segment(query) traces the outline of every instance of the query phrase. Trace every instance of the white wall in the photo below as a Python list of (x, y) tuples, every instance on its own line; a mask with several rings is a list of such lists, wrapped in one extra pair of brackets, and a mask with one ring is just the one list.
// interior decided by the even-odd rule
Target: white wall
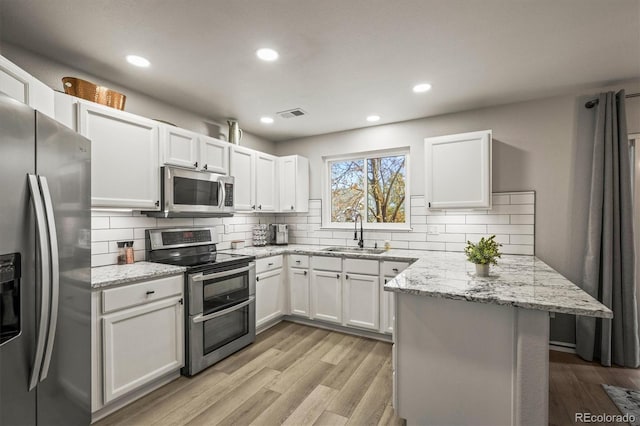
[[(411, 195), (424, 195), (424, 171), (420, 164), (424, 156), (423, 141), (425, 137), (487, 129), (493, 129), (493, 192), (534, 190), (536, 194), (536, 218), (535, 241), (536, 255), (575, 283), (581, 281), (584, 253), (593, 130), (595, 123), (595, 109), (585, 109), (584, 102), (603, 89), (597, 89), (570, 96), (562, 96), (493, 107), (415, 120), (281, 142), (277, 143), (277, 155), (300, 154), (310, 159), (310, 198), (321, 198), (321, 186), (323, 167), (323, 156), (345, 154), (394, 147), (411, 146)], [(573, 317), (560, 317), (552, 322), (552, 340), (573, 342), (574, 338)], [(640, 132), (640, 97), (627, 100), (628, 132)], [(607, 89), (612, 90), (624, 88), (629, 92), (640, 92), (640, 80), (632, 80)]]
[[(88, 74), (76, 68), (39, 55), (3, 41), (0, 53), (38, 79), (55, 90), (64, 91), (61, 79), (68, 76), (84, 79), (110, 88), (126, 95), (125, 110), (138, 115), (154, 119), (159, 119), (173, 123), (182, 128), (188, 129), (203, 134), (218, 137), (219, 133), (227, 133), (227, 123), (216, 123), (213, 119), (173, 106), (130, 88), (126, 86), (126, 82), (117, 83)], [(264, 152), (273, 154), (276, 150), (274, 142), (245, 131), (240, 144)]]

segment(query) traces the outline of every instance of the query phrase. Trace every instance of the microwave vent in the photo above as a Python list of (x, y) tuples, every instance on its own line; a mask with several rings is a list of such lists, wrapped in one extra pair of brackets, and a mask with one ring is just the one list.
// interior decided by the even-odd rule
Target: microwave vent
[(305, 111), (300, 108), (296, 108), (294, 109), (278, 112), (276, 113), (279, 117), (284, 118), (294, 118), (306, 115), (308, 114)]

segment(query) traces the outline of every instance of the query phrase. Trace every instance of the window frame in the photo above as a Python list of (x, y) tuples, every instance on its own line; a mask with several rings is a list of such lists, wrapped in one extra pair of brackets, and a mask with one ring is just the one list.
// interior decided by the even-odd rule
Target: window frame
[(323, 188), (322, 193), (322, 218), (321, 229), (333, 229), (342, 230), (354, 228), (354, 222), (331, 222), (331, 171), (330, 162), (353, 160), (361, 159), (364, 160), (364, 170), (365, 182), (368, 186), (367, 172), (368, 163), (366, 159), (392, 156), (405, 155), (405, 223), (386, 223), (370, 222), (363, 221), (363, 225), (364, 229), (375, 230), (400, 231), (411, 231), (411, 195), (410, 190), (411, 186), (410, 179), (410, 146), (396, 148), (361, 152), (332, 156), (322, 156), (324, 162), (322, 184)]

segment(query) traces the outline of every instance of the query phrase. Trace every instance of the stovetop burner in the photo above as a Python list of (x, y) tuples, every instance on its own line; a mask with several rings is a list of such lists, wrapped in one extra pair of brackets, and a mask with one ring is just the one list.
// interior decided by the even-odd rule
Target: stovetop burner
[[(158, 229), (146, 230), (145, 237), (147, 261), (169, 264), (187, 267), (189, 273), (212, 268), (218, 268), (240, 264), (246, 264), (256, 258), (252, 256), (218, 252), (216, 247), (217, 235), (215, 228), (183, 228), (179, 229)], [(194, 234), (198, 237), (196, 241)]]

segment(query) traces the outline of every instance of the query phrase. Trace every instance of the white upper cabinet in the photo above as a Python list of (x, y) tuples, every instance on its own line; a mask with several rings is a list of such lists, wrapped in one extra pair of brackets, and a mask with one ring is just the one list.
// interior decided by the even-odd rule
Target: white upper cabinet
[(234, 203), (236, 211), (255, 211), (256, 204), (255, 199), (255, 151), (232, 144), (230, 154), (230, 174), (235, 177), (234, 188)]
[(80, 133), (91, 140), (91, 166), (92, 207), (116, 207), (149, 210), (157, 210), (159, 205), (159, 125), (154, 121), (108, 107), (80, 100), (78, 119)]
[(161, 125), (161, 143), (163, 154), (164, 164), (178, 166), (186, 168), (195, 169), (199, 167), (200, 142), (197, 134), (180, 128), (169, 125)]
[(257, 211), (277, 211), (279, 204), (277, 182), (277, 157), (256, 151), (256, 181), (255, 185), (256, 197), (256, 207)]
[(54, 119), (54, 91), (50, 88), (4, 57), (0, 55), (0, 91), (23, 103), (24, 103)]
[(306, 158), (296, 155), (279, 157), (280, 200), (280, 206), (279, 210), (283, 212), (308, 212), (309, 186), (309, 162)]
[(492, 130), (474, 132), (435, 137), (425, 139), (425, 152), (426, 200), (428, 208), (435, 209), (470, 208), (487, 209), (491, 207), (492, 176)]
[(211, 137), (200, 135), (200, 168), (205, 171), (227, 175), (229, 174), (229, 143)]

